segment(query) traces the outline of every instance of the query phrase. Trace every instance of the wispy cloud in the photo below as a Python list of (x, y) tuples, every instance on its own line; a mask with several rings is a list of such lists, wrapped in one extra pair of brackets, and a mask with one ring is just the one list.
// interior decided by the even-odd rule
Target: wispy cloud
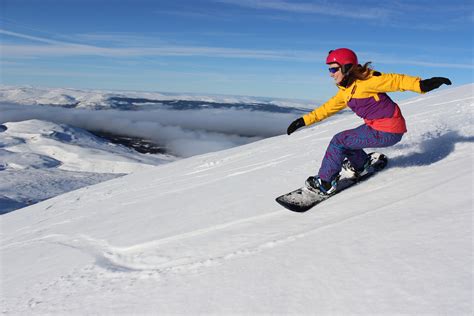
[(449, 63), (433, 62), (425, 61), (411, 60), (389, 59), (381, 59), (377, 62), (383, 64), (383, 63), (388, 64), (399, 64), (419, 66), (439, 68), (447, 68), (468, 69), (474, 69), (474, 65), (471, 63), (460, 64), (458, 63)]
[(128, 32), (113, 32), (109, 33), (88, 33), (78, 34), (74, 35), (74, 39), (82, 43), (98, 43), (102, 45), (107, 44), (117, 46), (138, 47), (145, 46), (149, 43), (153, 43), (155, 45), (160, 44), (164, 44), (166, 41), (161, 40), (159, 36), (154, 34), (150, 34), (146, 35)]
[(193, 8), (193, 11), (189, 10), (164, 10), (160, 9), (155, 11), (156, 14), (162, 14), (180, 17), (189, 18), (210, 19), (231, 20), (236, 18), (231, 14), (225, 12), (215, 11), (210, 13), (208, 9), (205, 11), (197, 11), (196, 8)]
[(1, 34), (17, 38), (24, 39), (32, 41), (45, 43), (48, 44), (63, 44), (63, 42), (45, 38), (41, 37), (34, 36), (26, 34), (8, 31), (9, 30), (0, 29), (0, 34)]
[[(380, 25), (398, 28), (433, 31), (454, 30), (460, 25), (473, 22), (472, 3), (467, 2), (462, 0), (458, 3), (440, 4), (433, 3), (433, 1), (417, 2), (406, 0), (396, 1), (364, 3), (360, 3), (345, 1), (310, 1), (268, 0), (213, 0), (214, 2), (249, 9), (259, 13), (264, 17), (283, 20), (293, 20), (296, 18), (300, 21), (304, 21), (315, 16), (319, 17), (323, 16), (341, 18), (346, 18), (368, 22), (375, 26)], [(426, 22), (426, 19), (420, 18), (418, 12), (423, 12), (424, 17), (428, 16), (435, 17), (443, 16), (444, 19), (449, 19), (449, 23), (436, 23)], [(446, 13), (452, 14), (450, 19)], [(279, 11), (280, 15), (274, 13)]]
[(110, 48), (87, 45), (74, 45), (70, 44), (45, 46), (43, 45), (17, 45), (7, 44), (2, 46), (3, 56), (11, 58), (28, 57), (44, 57), (67, 56), (91, 56), (114, 57), (164, 56), (203, 56), (208, 57), (231, 58), (259, 59), (266, 60), (303, 60), (307, 61), (314, 60), (318, 56), (311, 52), (299, 51), (256, 50), (216, 47), (180, 47), (176, 46), (160, 47), (156, 48), (152, 47), (134, 48)]
[(268, 0), (264, 1), (258, 0), (215, 0), (215, 2), (228, 4), (247, 8), (268, 10), (281, 11), (293, 13), (308, 14), (314, 14), (330, 16), (335, 16), (359, 19), (380, 19), (385, 18), (391, 14), (389, 10), (382, 8), (365, 7), (358, 5), (357, 6), (346, 4), (343, 6), (337, 4), (326, 2), (315, 3), (299, 2), (293, 2), (282, 0)]
[[(1, 44), (3, 58), (17, 59), (21, 58), (92, 56), (119, 58), (152, 57), (164, 57), (168, 56), (181, 57), (198, 56), (202, 57), (243, 59), (266, 60), (284, 60), (304, 62), (312, 62), (316, 60), (321, 60), (325, 57), (326, 52), (299, 50), (266, 50), (222, 47), (208, 46), (188, 46), (168, 45), (160, 43), (155, 47), (142, 46), (112, 47), (108, 47), (93, 45), (72, 43), (18, 33), (0, 29), (1, 34), (42, 43), (40, 44), (13, 44), (3, 43)], [(473, 65), (469, 62), (465, 63), (453, 63), (431, 62), (425, 60), (407, 59), (389, 59), (382, 57), (376, 61), (382, 63), (413, 65), (436, 67), (468, 68), (472, 69)], [(89, 36), (90, 38), (111, 40), (115, 37), (110, 34), (106, 35)], [(123, 34), (114, 39), (119, 43), (124, 35)], [(221, 1), (234, 1), (232, 0), (218, 0)], [(87, 38), (82, 35), (82, 39)], [(134, 36), (130, 34), (125, 36)]]
[[(104, 47), (95, 45), (79, 44), (42, 38), (8, 31), (0, 29), (0, 34), (3, 34), (15, 37), (43, 43), (49, 45), (27, 44), (2, 44), (2, 52), (4, 57), (39, 57), (72, 56), (86, 56), (88, 55), (110, 57), (127, 57), (150, 56), (202, 56), (211, 57), (234, 58), (265, 59), (270, 60), (286, 59), (284, 60), (313, 60), (317, 55), (312, 52), (288, 50), (259, 50), (235, 48), (203, 46), (181, 46), (165, 45), (154, 47)], [(113, 37), (109, 35), (95, 37), (109, 40)]]

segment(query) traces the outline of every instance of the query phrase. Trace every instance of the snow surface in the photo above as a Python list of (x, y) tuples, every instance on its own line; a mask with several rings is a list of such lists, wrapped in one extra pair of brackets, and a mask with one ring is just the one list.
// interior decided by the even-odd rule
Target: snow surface
[(36, 120), (30, 120), (19, 122), (2, 124), (0, 130), (0, 214), (8, 212), (84, 186), (91, 185), (139, 170), (145, 170), (157, 165), (172, 161), (177, 159), (166, 155), (143, 155), (125, 147), (112, 144), (79, 128)]
[[(399, 104), (407, 120), (409, 132), (399, 144), (382, 151), (390, 157), (390, 166), (377, 176), (334, 197), (306, 213), (293, 213), (281, 208), (273, 198), (302, 185), (307, 176), (317, 171), (328, 142), (336, 132), (360, 125), (360, 119), (348, 112), (292, 134), (269, 138), (239, 147), (184, 159), (83, 188), (1, 216), (2, 292), (1, 311), (10, 314), (200, 314), (433, 315), (473, 315), (472, 236), (473, 186), (472, 175), (474, 134), (472, 128), (473, 84), (426, 94)], [(54, 162), (39, 157), (22, 157), (50, 167)], [(16, 141), (13, 134), (11, 141), (21, 147), (25, 138)]]

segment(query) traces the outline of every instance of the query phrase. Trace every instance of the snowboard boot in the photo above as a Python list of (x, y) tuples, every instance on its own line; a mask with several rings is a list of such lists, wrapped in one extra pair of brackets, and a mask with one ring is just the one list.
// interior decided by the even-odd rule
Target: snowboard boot
[(386, 156), (382, 154), (378, 153), (370, 153), (368, 159), (362, 168), (357, 171), (347, 158), (344, 159), (342, 167), (346, 171), (347, 178), (356, 180), (366, 175), (383, 169), (386, 165), (388, 160)]
[(337, 184), (339, 177), (339, 176), (334, 179), (333, 181), (329, 182), (322, 180), (319, 176), (315, 176), (315, 177), (312, 176), (307, 179), (305, 184), (307, 188), (317, 193), (321, 193), (324, 195), (331, 195), (335, 193), (337, 188)]

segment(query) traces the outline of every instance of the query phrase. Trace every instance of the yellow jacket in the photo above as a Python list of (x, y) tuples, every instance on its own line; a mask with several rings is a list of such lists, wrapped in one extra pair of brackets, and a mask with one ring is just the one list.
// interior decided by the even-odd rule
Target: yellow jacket
[[(372, 70), (371, 76), (365, 80), (357, 80), (348, 87), (338, 86), (339, 90), (337, 94), (322, 105), (303, 117), (306, 126), (323, 120), (348, 106), (359, 116), (365, 120), (367, 124), (373, 126), (376, 130), (377, 120), (391, 120), (399, 111), (398, 106), (385, 94), (386, 92), (403, 91), (407, 90), (419, 93), (423, 93), (420, 89), (420, 82), (421, 78), (400, 74), (383, 74)], [(402, 132), (399, 127), (390, 126), (379, 129), (389, 132)], [(397, 122), (398, 125), (402, 123)]]

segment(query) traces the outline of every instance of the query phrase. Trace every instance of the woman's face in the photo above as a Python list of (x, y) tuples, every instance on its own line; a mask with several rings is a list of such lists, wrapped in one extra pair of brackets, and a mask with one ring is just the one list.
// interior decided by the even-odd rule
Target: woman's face
[(333, 78), (336, 84), (338, 84), (343, 80), (344, 76), (341, 70), (341, 67), (336, 63), (331, 63), (330, 65), (329, 63), (330, 72), (329, 72), (331, 77)]

